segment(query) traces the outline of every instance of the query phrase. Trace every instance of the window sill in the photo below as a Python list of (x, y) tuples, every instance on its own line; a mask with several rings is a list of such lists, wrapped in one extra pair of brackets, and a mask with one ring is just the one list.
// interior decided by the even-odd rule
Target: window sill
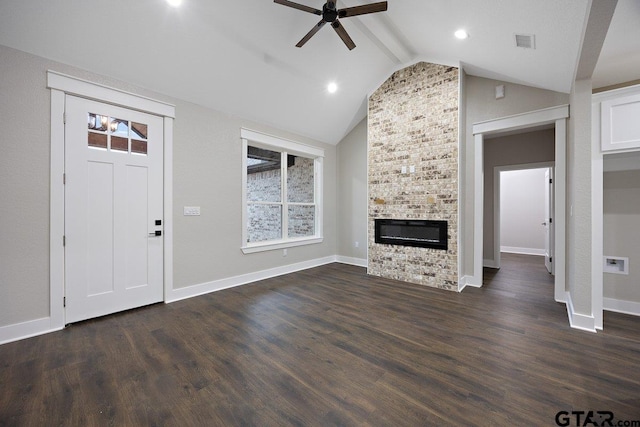
[(310, 238), (294, 239), (283, 241), (276, 241), (260, 243), (257, 243), (241, 247), (242, 252), (245, 254), (275, 250), (299, 246), (315, 244), (322, 243), (324, 237), (314, 237)]

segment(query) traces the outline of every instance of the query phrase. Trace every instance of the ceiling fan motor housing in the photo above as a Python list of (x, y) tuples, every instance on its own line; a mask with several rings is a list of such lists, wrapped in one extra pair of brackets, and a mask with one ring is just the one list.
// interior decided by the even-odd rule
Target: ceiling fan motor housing
[(338, 17), (338, 12), (335, 7), (335, 2), (327, 2), (327, 4), (323, 5), (323, 20), (326, 22), (333, 23)]

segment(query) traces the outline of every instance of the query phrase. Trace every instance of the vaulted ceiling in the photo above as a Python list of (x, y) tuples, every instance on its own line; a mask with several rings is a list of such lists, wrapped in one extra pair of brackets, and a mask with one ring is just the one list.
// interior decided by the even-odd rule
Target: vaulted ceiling
[[(317, 16), (277, 4), (270, 0), (184, 0), (179, 8), (170, 7), (164, 0), (0, 0), (0, 44), (122, 80), (151, 90), (333, 144), (337, 143), (365, 116), (367, 96), (394, 71), (421, 60), (448, 65), (463, 65), (468, 74), (562, 92), (569, 92), (577, 61), (588, 4), (588, 0), (389, 0), (388, 12), (347, 18), (340, 20), (357, 46), (350, 52), (329, 26), (322, 29), (302, 49), (294, 46), (318, 21)], [(640, 4), (637, 0), (620, 0), (626, 15), (614, 18), (623, 29), (604, 47), (614, 51), (622, 45), (633, 53), (612, 52), (625, 68), (640, 63), (638, 37), (629, 40), (629, 27), (638, 35)], [(630, 76), (599, 65), (595, 74), (605, 85), (631, 80)], [(516, 47), (515, 34), (535, 35), (535, 50)], [(338, 8), (366, 4), (377, 0), (338, 0)], [(452, 34), (461, 27), (469, 33), (469, 39), (459, 41)], [(323, 0), (297, 0), (302, 4), (321, 9)], [(338, 86), (337, 93), (329, 94), (325, 88), (333, 80)]]

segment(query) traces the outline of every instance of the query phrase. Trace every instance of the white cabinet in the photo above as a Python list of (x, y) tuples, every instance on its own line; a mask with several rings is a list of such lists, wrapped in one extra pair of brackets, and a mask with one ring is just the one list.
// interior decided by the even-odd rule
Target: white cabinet
[(635, 94), (626, 94), (623, 96), (606, 99), (601, 102), (600, 115), (601, 132), (600, 136), (601, 140), (601, 147), (603, 152), (618, 150), (632, 150), (636, 149), (640, 150), (640, 88), (638, 88)]

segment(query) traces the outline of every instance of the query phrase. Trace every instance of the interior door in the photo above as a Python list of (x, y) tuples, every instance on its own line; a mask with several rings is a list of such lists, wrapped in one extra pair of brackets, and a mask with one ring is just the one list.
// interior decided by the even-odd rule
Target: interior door
[(543, 223), (545, 236), (545, 265), (550, 274), (554, 274), (553, 262), (554, 234), (553, 214), (554, 210), (553, 203), (553, 192), (554, 188), (553, 179), (553, 168), (548, 168), (545, 172), (545, 182), (546, 186), (545, 197), (545, 215), (546, 217)]
[(71, 323), (157, 302), (163, 301), (163, 238), (162, 234), (163, 190), (163, 118), (123, 108), (67, 95), (65, 106), (65, 322)]

